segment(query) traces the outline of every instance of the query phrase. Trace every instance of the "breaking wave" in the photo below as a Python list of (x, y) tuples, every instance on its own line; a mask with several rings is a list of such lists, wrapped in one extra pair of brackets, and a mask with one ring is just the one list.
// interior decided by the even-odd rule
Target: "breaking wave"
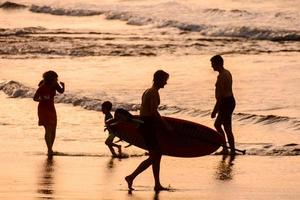
[(248, 147), (246, 151), (247, 156), (248, 155), (265, 156), (299, 156), (300, 154), (300, 145), (295, 143), (289, 143), (291, 144), (280, 145), (282, 146), (277, 146), (270, 144), (263, 145), (258, 147)]
[[(82, 16), (105, 15), (106, 19), (111, 20), (120, 20), (125, 21), (130, 25), (142, 26), (143, 25), (151, 25), (158, 28), (176, 28), (184, 32), (197, 32), (204, 36), (223, 37), (237, 37), (258, 40), (281, 41), (300, 41), (300, 31), (296, 30), (292, 27), (288, 29), (269, 27), (265, 21), (266, 25), (254, 25), (248, 22), (250, 20), (259, 21), (266, 18), (262, 13), (256, 13), (237, 9), (231, 10), (213, 9), (215, 8), (197, 10), (198, 16), (194, 13), (189, 13), (195, 18), (189, 19), (182, 19), (178, 17), (167, 17), (163, 15), (152, 14), (164, 8), (170, 10), (172, 6), (181, 14), (185, 17), (185, 13), (191, 12), (191, 10), (181, 8), (185, 5), (175, 2), (173, 3), (169, 2), (167, 3), (159, 4), (153, 7), (133, 7), (109, 6), (96, 7), (92, 9), (82, 9), (70, 8), (56, 7), (44, 5), (29, 5), (29, 11), (36, 13), (44, 13), (53, 15)], [(275, 21), (286, 21), (287, 23), (292, 20), (297, 22), (297, 14), (280, 12), (281, 13), (268, 13)], [(222, 19), (230, 21), (234, 19), (248, 25), (240, 25), (233, 23), (229, 23), (221, 25), (212, 24), (217, 19)], [(198, 22), (197, 17), (204, 19), (208, 19), (206, 21)], [(17, 5), (21, 7), (25, 5)], [(179, 9), (183, 9), (181, 13)]]
[(76, 16), (87, 16), (100, 15), (104, 13), (101, 11), (86, 10), (80, 9), (69, 9), (59, 8), (55, 8), (48, 6), (42, 6), (32, 5), (29, 10), (33, 12), (40, 13), (46, 13), (54, 15), (59, 15)]
[[(263, 43), (259, 43), (254, 40), (249, 40), (242, 38), (209, 37), (197, 36), (190, 37), (187, 35), (179, 35), (175, 36), (167, 33), (163, 35), (151, 33), (151, 30), (143, 31), (143, 34), (137, 35), (133, 32), (121, 33), (110, 33), (98, 31), (81, 31), (66, 29), (48, 29), (38, 26), (36, 27), (15, 28), (11, 29), (7, 28), (0, 28), (0, 56), (3, 58), (27, 58), (46, 57), (48, 58), (69, 56), (73, 57), (96, 56), (156, 56), (166, 54), (174, 54), (178, 55), (187, 53), (192, 55), (218, 51), (224, 54), (253, 54), (266, 53), (289, 52), (300, 52), (300, 48), (293, 42), (287, 42), (283, 45), (279, 45), (273, 42), (269, 41)], [(268, 47), (266, 50), (266, 44)]]
[[(234, 119), (243, 122), (251, 123), (253, 124), (270, 125), (274, 124), (285, 123), (287, 127), (296, 131), (300, 130), (300, 119), (291, 117), (274, 115), (263, 115), (244, 113), (234, 113)], [(55, 98), (55, 103), (62, 103), (71, 104), (74, 106), (80, 106), (85, 109), (90, 110), (101, 111), (101, 105), (107, 98), (103, 99), (88, 97), (76, 94), (63, 93), (65, 94), (58, 94)], [(0, 83), (0, 89), (11, 98), (32, 98), (34, 94), (35, 89), (26, 86), (16, 81), (11, 80)], [(175, 106), (166, 105), (162, 105), (158, 108), (166, 115), (170, 115), (180, 113), (195, 117), (199, 116), (204, 117), (209, 116), (211, 112), (210, 110), (204, 110), (192, 108), (186, 108)], [(113, 111), (117, 108), (123, 108), (129, 111), (133, 111), (134, 112), (140, 110), (140, 104), (130, 103), (123, 102), (115, 100), (113, 103)]]
[(9, 10), (14, 9), (22, 9), (28, 7), (25, 5), (12, 2), (7, 1), (5, 2), (4, 3), (0, 5), (0, 8)]
[[(104, 99), (98, 99), (82, 96), (80, 96), (75, 94), (71, 94), (63, 93), (65, 94), (60, 94), (56, 96), (55, 97), (55, 102), (58, 103), (62, 103), (71, 104), (74, 106), (80, 106), (85, 109), (90, 110), (101, 111), (101, 104), (106, 100)], [(8, 81), (0, 83), (0, 90), (1, 90), (10, 97), (15, 98), (33, 98), (33, 97), (35, 90), (36, 89), (28, 87), (16, 81)], [(121, 107), (130, 111), (134, 111), (138, 110), (140, 106), (136, 104), (131, 104), (119, 102), (113, 102), (115, 108), (117, 108)]]
[[(264, 28), (262, 27), (240, 26), (228, 25), (224, 27), (208, 24), (204, 24), (192, 23), (175, 20), (160, 18), (156, 16), (144, 16), (143, 14), (134, 12), (127, 11), (111, 10), (103, 10), (99, 11), (93, 10), (71, 9), (57, 8), (46, 6), (42, 6), (32, 5), (29, 10), (33, 12), (46, 13), (56, 15), (81, 16), (85, 16), (98, 15), (104, 14), (108, 20), (118, 20), (127, 21), (127, 24), (132, 25), (138, 25), (138, 26), (151, 24), (159, 28), (163, 28), (168, 27), (176, 28), (182, 31), (193, 32), (198, 32), (206, 36), (231, 37), (239, 37), (243, 38), (260, 40), (281, 41), (300, 41), (300, 31), (282, 30), (273, 30), (268, 27)], [(206, 14), (208, 18), (217, 14), (224, 17), (238, 17), (253, 16), (254, 14), (241, 10), (229, 10), (229, 11), (217, 9), (204, 9), (202, 12)], [(284, 14), (276, 14), (276, 19), (277, 18)]]
[(240, 121), (244, 121), (251, 122), (255, 124), (269, 125), (273, 124), (282, 123), (288, 123), (290, 128), (297, 130), (300, 130), (300, 120), (297, 118), (288, 117), (284, 116), (272, 115), (262, 115), (243, 113), (235, 113), (235, 117)]

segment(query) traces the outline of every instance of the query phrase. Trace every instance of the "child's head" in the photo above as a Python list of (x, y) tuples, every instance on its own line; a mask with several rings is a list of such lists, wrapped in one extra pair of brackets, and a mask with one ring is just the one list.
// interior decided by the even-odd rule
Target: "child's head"
[(102, 103), (102, 112), (105, 114), (109, 113), (111, 111), (112, 107), (112, 103), (110, 101), (106, 101)]
[(50, 71), (45, 72), (43, 75), (43, 83), (45, 83), (47, 85), (51, 85), (57, 82), (58, 76), (56, 72), (50, 70)]

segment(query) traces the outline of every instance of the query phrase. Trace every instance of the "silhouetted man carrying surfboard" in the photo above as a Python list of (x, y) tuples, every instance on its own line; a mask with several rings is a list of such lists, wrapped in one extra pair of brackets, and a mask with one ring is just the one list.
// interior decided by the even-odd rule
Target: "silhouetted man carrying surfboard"
[(158, 111), (158, 107), (160, 103), (159, 89), (163, 88), (167, 83), (168, 77), (169, 79), (169, 74), (162, 70), (159, 70), (154, 73), (153, 83), (152, 87), (144, 91), (142, 96), (142, 100), (140, 112), (140, 116), (144, 123), (140, 128), (144, 139), (148, 149), (149, 149), (149, 157), (140, 164), (133, 173), (125, 177), (129, 190), (133, 190), (132, 186), (133, 182), (136, 177), (150, 166), (152, 165), (153, 174), (155, 182), (154, 190), (157, 191), (164, 190), (168, 190), (162, 186), (160, 182), (160, 163), (162, 155), (159, 148), (158, 142), (156, 138), (156, 134), (158, 129), (170, 129), (168, 125), (161, 117)]
[[(215, 55), (210, 59), (212, 67), (214, 71), (218, 71), (219, 73), (215, 87), (216, 85), (215, 91), (216, 103), (212, 113), (210, 117), (215, 118), (216, 114), (218, 114), (216, 119), (214, 125), (218, 132), (222, 134), (226, 140), (225, 136), (224, 131), (225, 131), (229, 145), (231, 150), (230, 154), (235, 155), (235, 146), (234, 137), (232, 131), (232, 114), (235, 107), (235, 100), (233, 95), (232, 86), (232, 77), (230, 72), (224, 68), (223, 64), (224, 64), (223, 58), (219, 55)], [(221, 152), (223, 154), (228, 154), (228, 151), (226, 147), (226, 143), (225, 143)], [(223, 132), (222, 124), (224, 128)]]

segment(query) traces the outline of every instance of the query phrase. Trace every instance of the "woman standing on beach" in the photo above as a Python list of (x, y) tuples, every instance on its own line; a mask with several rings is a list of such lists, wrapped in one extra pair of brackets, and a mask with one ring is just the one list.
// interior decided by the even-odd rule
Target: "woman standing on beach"
[(45, 130), (45, 140), (48, 150), (48, 156), (51, 156), (53, 153), (52, 147), (55, 139), (56, 133), (57, 119), (56, 112), (54, 104), (54, 97), (57, 90), (59, 93), (63, 93), (65, 89), (65, 84), (62, 82), (58, 83), (58, 76), (56, 72), (52, 71), (48, 71), (43, 74), (43, 80), (39, 82), (39, 87), (36, 92), (33, 98), (33, 100), (39, 102), (38, 107), (38, 113), (39, 123), (38, 121), (39, 126), (44, 126)]

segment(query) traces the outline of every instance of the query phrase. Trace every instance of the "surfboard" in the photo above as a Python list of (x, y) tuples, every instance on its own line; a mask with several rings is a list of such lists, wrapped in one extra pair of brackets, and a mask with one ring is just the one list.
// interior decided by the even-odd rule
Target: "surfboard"
[[(161, 117), (169, 123), (172, 128), (172, 131), (165, 131), (161, 130), (156, 133), (156, 137), (160, 150), (163, 155), (178, 157), (196, 157), (208, 155), (216, 151), (220, 147), (224, 140), (224, 139), (219, 133), (212, 129), (208, 127), (198, 123), (181, 119), (168, 117)], [(113, 119), (108, 121), (107, 125), (109, 129), (111, 129), (117, 137), (133, 145), (143, 149), (148, 150), (145, 142), (140, 131), (139, 124), (131, 121), (121, 120), (115, 120)], [(138, 116), (134, 116), (134, 118), (138, 118)]]

